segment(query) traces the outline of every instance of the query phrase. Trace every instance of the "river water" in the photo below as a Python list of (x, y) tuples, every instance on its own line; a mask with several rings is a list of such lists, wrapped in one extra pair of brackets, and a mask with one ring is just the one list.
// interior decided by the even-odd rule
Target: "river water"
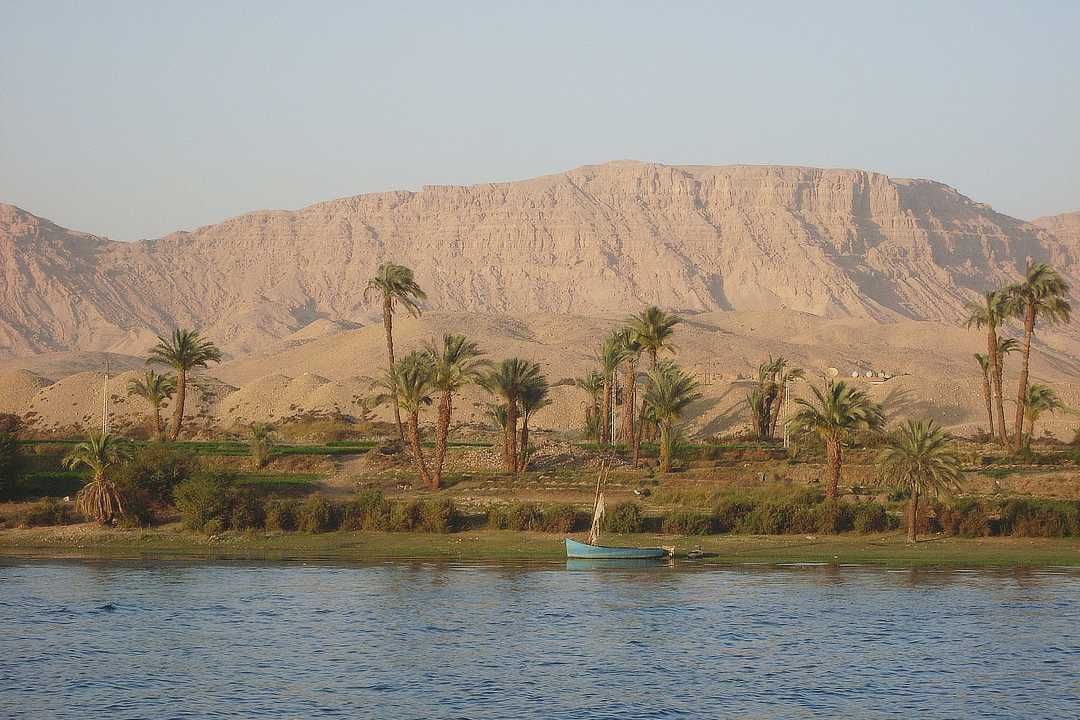
[(0, 559), (0, 717), (7, 718), (368, 718), (1080, 718), (1080, 571), (977, 572), (820, 567), (569, 569), (563, 565), (396, 563), (362, 565), (153, 562), (29, 561)]

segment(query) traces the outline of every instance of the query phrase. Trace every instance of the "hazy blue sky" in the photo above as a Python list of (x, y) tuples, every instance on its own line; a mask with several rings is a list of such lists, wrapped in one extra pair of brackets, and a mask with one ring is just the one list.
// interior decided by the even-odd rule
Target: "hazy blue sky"
[(73, 228), (124, 239), (155, 236), (264, 207), (296, 208), (320, 200), (378, 190), (525, 178), (603, 161), (628, 158), (670, 163), (774, 163), (874, 169), (894, 176), (936, 178), (1004, 212), (1026, 218), (1080, 208), (1080, 2), (1014, 2), (571, 3), (60, 2), (0, 0), (0, 198)]

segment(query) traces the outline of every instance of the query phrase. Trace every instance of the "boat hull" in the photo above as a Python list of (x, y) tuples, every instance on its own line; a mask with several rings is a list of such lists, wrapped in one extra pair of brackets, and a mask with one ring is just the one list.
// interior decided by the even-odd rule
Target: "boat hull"
[(610, 547), (590, 545), (566, 538), (565, 542), (566, 554), (568, 558), (577, 559), (597, 559), (616, 560), (625, 559), (629, 560), (663, 558), (668, 556), (668, 551), (660, 547)]

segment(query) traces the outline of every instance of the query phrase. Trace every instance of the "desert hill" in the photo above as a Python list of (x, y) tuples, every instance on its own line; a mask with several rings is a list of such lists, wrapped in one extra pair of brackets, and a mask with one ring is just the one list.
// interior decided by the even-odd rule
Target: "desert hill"
[(346, 326), (371, 320), (373, 307), (362, 299), (364, 285), (380, 262), (390, 259), (413, 266), (433, 309), (448, 312), (601, 316), (652, 303), (683, 312), (792, 310), (828, 318), (955, 321), (965, 298), (975, 291), (1015, 278), (1028, 258), (1050, 260), (1071, 277), (1080, 276), (1076, 239), (1058, 237), (1059, 225), (1037, 225), (1005, 216), (935, 181), (897, 179), (865, 171), (772, 166), (669, 166), (632, 162), (616, 162), (518, 182), (369, 194), (326, 202), (295, 211), (257, 211), (195, 230), (137, 243), (120, 243), (65, 229), (12, 206), (0, 206), (0, 357), (64, 350), (102, 350), (141, 354), (154, 334), (178, 325), (201, 327), (235, 356), (264, 351), (318, 319)]

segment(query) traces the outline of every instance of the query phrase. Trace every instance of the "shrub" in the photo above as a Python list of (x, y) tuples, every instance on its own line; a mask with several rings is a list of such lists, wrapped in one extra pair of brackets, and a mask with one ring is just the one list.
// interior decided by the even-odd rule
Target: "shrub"
[(538, 505), (526, 502), (515, 502), (508, 506), (489, 509), (489, 524), (499, 529), (505, 529), (517, 531), (530, 531), (543, 529), (543, 515)]
[(298, 504), (295, 500), (274, 499), (265, 504), (265, 528), (274, 531), (291, 531), (296, 529), (296, 512)]
[(878, 503), (867, 502), (856, 505), (853, 511), (852, 527), (858, 533), (869, 533), (882, 532), (888, 530), (892, 527), (891, 519), (884, 506)]
[(342, 509), (341, 530), (372, 530), (385, 529), (387, 525), (387, 517), (389, 510), (388, 504), (379, 488), (365, 488), (358, 493), (355, 499), (345, 504)]
[(703, 513), (690, 510), (678, 510), (669, 514), (663, 519), (662, 532), (668, 534), (703, 535), (713, 532), (714, 522), (712, 517)]
[(259, 495), (252, 487), (239, 487), (234, 489), (231, 499), (231, 504), (228, 521), (229, 528), (237, 530), (251, 530), (261, 528), (266, 524), (266, 511)]
[[(818, 521), (817, 532), (824, 534), (835, 534), (853, 529), (854, 513), (853, 508), (848, 504), (836, 502), (830, 503), (826, 502), (818, 505)], [(804, 532), (801, 529), (793, 532)]]
[(633, 533), (640, 532), (642, 528), (642, 515), (640, 506), (632, 502), (624, 502), (615, 505), (611, 510), (606, 513), (602, 523), (604, 531), (615, 533)]
[(124, 497), (143, 496), (143, 502), (155, 506), (163, 506), (172, 502), (174, 489), (180, 484), (199, 472), (201, 466), (199, 458), (191, 453), (161, 445), (151, 445), (138, 450), (131, 459), (118, 468), (114, 478)]
[(19, 523), (31, 527), (68, 525), (79, 521), (72, 505), (61, 501), (55, 498), (44, 498), (23, 511), (18, 518)]
[(434, 499), (420, 502), (419, 513), (420, 526), (425, 532), (445, 533), (449, 532), (457, 526), (459, 519), (459, 515), (457, 509), (452, 501), (448, 499)]
[(1080, 503), (1074, 502), (1023, 500), (1010, 500), (1003, 505), (1001, 512), (1001, 533), (1023, 537), (1060, 537), (1080, 535)]
[(557, 504), (546, 507), (542, 512), (542, 531), (552, 533), (569, 533), (574, 531), (579, 523), (579, 513), (573, 505), (565, 504)]
[(714, 524), (717, 532), (734, 532), (738, 527), (742, 518), (753, 511), (757, 503), (753, 498), (739, 496), (728, 496), (720, 499), (716, 504), (713, 511)]
[(227, 527), (228, 515), (230, 510), (231, 490), (234, 479), (232, 475), (219, 472), (203, 471), (177, 485), (173, 493), (176, 506), (180, 512), (183, 525), (191, 530), (211, 532), (207, 524), (214, 520), (223, 527)]
[(0, 430), (0, 499), (5, 499), (14, 496), (16, 491), (16, 483), (24, 468), (23, 456), (14, 431)]
[(335, 509), (327, 499), (317, 494), (311, 496), (298, 507), (296, 515), (296, 523), (297, 529), (303, 532), (316, 533), (326, 532), (335, 529)]
[(988, 514), (980, 502), (973, 499), (961, 499), (948, 506), (937, 502), (934, 506), (934, 516), (938, 525), (944, 533), (955, 536), (968, 537), (984, 537), (992, 535), (992, 528)]
[(386, 530), (399, 532), (412, 530), (419, 524), (420, 518), (420, 506), (418, 501), (408, 501), (406, 502), (396, 502), (391, 504), (386, 523)]

